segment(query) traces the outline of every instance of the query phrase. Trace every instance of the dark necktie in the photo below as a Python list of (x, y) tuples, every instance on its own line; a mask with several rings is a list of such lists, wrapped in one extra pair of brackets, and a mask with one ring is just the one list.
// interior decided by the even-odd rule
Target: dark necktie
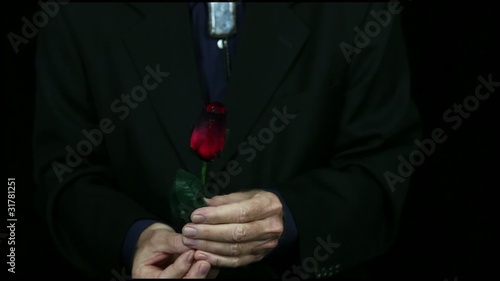
[[(207, 5), (204, 1), (197, 3), (191, 3), (192, 7), (192, 23), (194, 40), (201, 80), (204, 100), (208, 102), (219, 102), (224, 103), (227, 95), (227, 79), (226, 60), (224, 52), (221, 48), (221, 39), (210, 37), (208, 30), (208, 24)], [(230, 63), (234, 60), (238, 35), (235, 35), (228, 38)], [(241, 3), (237, 5), (237, 26), (241, 27), (241, 18), (243, 6)]]

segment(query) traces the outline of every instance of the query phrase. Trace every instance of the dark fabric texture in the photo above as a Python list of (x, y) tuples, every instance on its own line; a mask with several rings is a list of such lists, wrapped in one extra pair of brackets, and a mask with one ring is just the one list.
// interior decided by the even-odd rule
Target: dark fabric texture
[[(241, 190), (274, 187), (280, 192), (293, 214), (299, 235), (291, 253), (279, 260), (266, 259), (246, 267), (222, 271), (220, 276), (296, 278), (326, 278), (357, 268), (383, 254), (390, 248), (396, 236), (409, 181), (406, 177), (394, 186), (386, 179), (387, 172), (398, 174), (399, 156), (406, 157), (415, 148), (414, 140), (420, 136), (419, 117), (410, 94), (409, 73), (399, 19), (394, 13), (389, 23), (368, 37), (369, 43), (361, 46), (354, 27), (364, 30), (367, 24), (376, 21), (371, 12), (388, 8), (386, 3), (247, 3), (226, 102), (230, 132), (222, 157), (209, 165), (207, 173), (217, 195)], [(170, 223), (169, 190), (179, 167), (196, 174), (201, 170), (201, 162), (189, 147), (191, 131), (204, 100), (190, 25), (189, 3), (70, 3), (40, 31), (37, 49), (37, 97), (33, 144), (35, 176), (38, 188), (39, 210), (45, 213), (52, 237), (65, 257), (90, 277), (107, 277), (124, 266), (121, 258), (123, 241), (132, 224), (146, 218)], [(359, 47), (348, 59), (342, 49), (343, 43)], [(300, 275), (292, 270), (298, 266), (302, 268)]]

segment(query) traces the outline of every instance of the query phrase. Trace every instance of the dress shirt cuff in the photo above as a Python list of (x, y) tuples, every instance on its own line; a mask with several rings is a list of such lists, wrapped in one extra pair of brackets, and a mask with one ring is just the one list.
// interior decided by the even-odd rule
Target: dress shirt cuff
[(131, 272), (136, 249), (138, 240), (143, 231), (151, 225), (157, 222), (156, 220), (146, 219), (142, 219), (144, 220), (139, 220), (134, 223), (130, 228), (125, 238), (122, 250), (122, 258), (127, 272)]

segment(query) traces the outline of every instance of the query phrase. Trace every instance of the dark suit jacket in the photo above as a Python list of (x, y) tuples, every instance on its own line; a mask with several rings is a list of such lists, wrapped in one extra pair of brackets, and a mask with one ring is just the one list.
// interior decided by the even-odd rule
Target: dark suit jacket
[[(280, 278), (325, 277), (352, 268), (383, 254), (395, 239), (401, 211), (409, 181), (405, 177), (393, 190), (384, 176), (388, 171), (397, 174), (400, 155), (407, 156), (420, 132), (418, 115), (410, 95), (409, 74), (399, 19), (393, 14), (389, 24), (372, 32), (367, 45), (360, 45), (354, 26), (364, 30), (367, 24), (376, 20), (371, 11), (387, 10), (386, 4), (306, 3), (247, 3), (227, 101), (229, 135), (222, 158), (210, 164), (209, 171), (216, 173), (217, 191), (222, 194), (253, 188), (273, 188), (281, 192), (294, 217), (300, 238), (287, 255), (259, 262), (262, 266), (278, 261), (285, 265), (273, 274)], [(34, 162), (41, 211), (45, 212), (51, 233), (60, 251), (80, 269), (92, 276), (110, 276), (113, 270), (122, 272), (121, 252), (124, 236), (136, 220), (150, 218), (170, 223), (169, 191), (177, 169), (182, 167), (195, 174), (199, 173), (202, 163), (189, 148), (190, 135), (203, 103), (190, 28), (188, 3), (110, 3), (106, 4), (69, 4), (41, 30), (38, 41), (36, 118), (34, 133)], [(361, 47), (347, 59), (340, 46)], [(302, 267), (301, 273), (294, 272), (293, 265)], [(252, 270), (257, 275), (264, 271)]]

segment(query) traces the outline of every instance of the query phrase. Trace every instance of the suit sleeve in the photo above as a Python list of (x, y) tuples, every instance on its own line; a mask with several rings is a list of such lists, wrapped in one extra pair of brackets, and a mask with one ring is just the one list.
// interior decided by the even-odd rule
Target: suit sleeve
[(114, 174), (108, 162), (105, 140), (96, 135), (92, 143), (82, 133), (83, 129), (90, 131), (99, 127), (99, 122), (90, 92), (90, 86), (86, 81), (85, 66), (80, 57), (76, 31), (69, 28), (64, 18), (65, 14), (61, 12), (50, 21), (49, 25), (40, 30), (37, 45), (36, 65), (37, 87), (33, 143), (35, 180), (37, 185), (37, 206), (47, 220), (51, 234), (58, 248), (67, 259), (83, 272), (93, 277), (111, 276), (112, 272), (123, 273), (122, 248), (126, 234), (133, 223), (141, 219), (157, 219), (131, 199), (120, 192)]
[[(352, 268), (381, 255), (388, 250), (395, 239), (402, 210), (410, 179), (398, 175), (399, 155), (407, 159), (411, 151), (415, 150), (414, 141), (420, 137), (421, 132), (419, 115), (410, 93), (409, 69), (399, 17), (394, 16), (389, 26), (381, 27), (377, 35), (370, 38), (370, 43), (352, 56), (349, 64), (339, 131), (325, 133), (337, 135), (336, 142), (331, 144), (335, 151), (334, 156), (326, 167), (311, 170), (292, 179), (279, 186), (279, 190), (290, 208), (298, 230), (298, 244), (301, 266), (317, 269), (315, 273), (305, 270), (310, 277), (329, 276)], [(286, 272), (284, 278), (292, 279), (293, 272)], [(365, 23), (360, 23), (359, 27), (364, 27), (370, 18), (367, 13)], [(349, 45), (356, 47), (352, 40)], [(396, 176), (397, 180), (390, 176)]]

